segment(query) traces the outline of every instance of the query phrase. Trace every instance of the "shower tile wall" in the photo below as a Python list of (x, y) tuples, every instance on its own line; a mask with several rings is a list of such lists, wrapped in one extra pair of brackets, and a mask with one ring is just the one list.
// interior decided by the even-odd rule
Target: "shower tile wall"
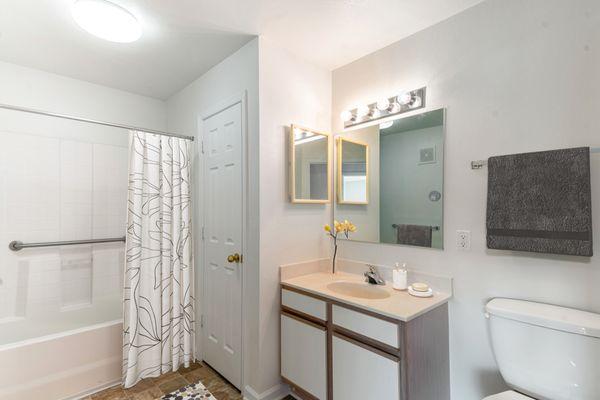
[(122, 271), (124, 248), (123, 243), (32, 249), (26, 249), (16, 253), (8, 250), (7, 245), (12, 240), (31, 242), (81, 239), (124, 236), (126, 223), (127, 165), (126, 135), (115, 145), (92, 143), (68, 139), (2, 132), (0, 138), (3, 144), (0, 149), (0, 345), (11, 342), (121, 318)]

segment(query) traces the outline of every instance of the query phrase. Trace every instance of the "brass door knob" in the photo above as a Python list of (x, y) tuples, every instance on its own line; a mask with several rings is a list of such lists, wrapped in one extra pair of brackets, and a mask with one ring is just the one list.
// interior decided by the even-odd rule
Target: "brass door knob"
[(241, 257), (240, 254), (236, 253), (231, 255), (230, 254), (227, 258), (227, 261), (230, 263), (238, 263), (241, 261)]

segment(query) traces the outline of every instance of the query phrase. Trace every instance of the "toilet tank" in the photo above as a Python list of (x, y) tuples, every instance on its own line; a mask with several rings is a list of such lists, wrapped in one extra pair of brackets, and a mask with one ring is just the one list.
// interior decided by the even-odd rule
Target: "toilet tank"
[(506, 383), (515, 390), (540, 400), (600, 400), (600, 315), (568, 308), (520, 300), (497, 298), (487, 303), (486, 307), (491, 343), (498, 367)]

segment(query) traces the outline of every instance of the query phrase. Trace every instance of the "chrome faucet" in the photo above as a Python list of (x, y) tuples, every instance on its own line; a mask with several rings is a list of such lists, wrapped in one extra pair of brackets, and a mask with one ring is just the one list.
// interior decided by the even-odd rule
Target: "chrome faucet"
[(366, 265), (369, 269), (370, 270), (364, 273), (365, 279), (366, 277), (365, 282), (368, 282), (369, 284), (378, 285), (385, 285), (385, 282), (378, 272), (376, 267), (368, 264)]

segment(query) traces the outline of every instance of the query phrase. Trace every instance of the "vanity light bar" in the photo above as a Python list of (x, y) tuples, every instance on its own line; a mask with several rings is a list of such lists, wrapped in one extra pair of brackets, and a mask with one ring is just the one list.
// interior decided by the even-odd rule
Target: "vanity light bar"
[(400, 114), (419, 109), (424, 108), (426, 104), (426, 86), (422, 88), (410, 91), (402, 92), (394, 96), (366, 105), (360, 106), (354, 109), (342, 112), (341, 117), (344, 123), (345, 128), (357, 125), (391, 116)]

